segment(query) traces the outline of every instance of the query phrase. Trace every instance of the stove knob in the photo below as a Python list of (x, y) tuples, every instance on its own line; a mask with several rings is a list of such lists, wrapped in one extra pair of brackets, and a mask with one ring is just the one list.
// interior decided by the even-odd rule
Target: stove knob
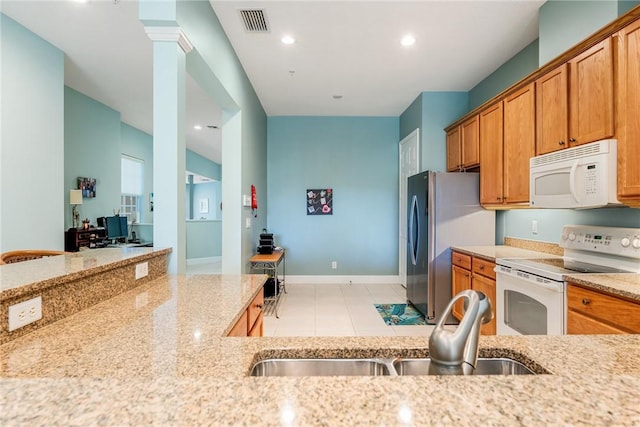
[(572, 232), (570, 233), (569, 234), (569, 239), (570, 241), (574, 241), (576, 239), (576, 235)]
[(633, 248), (636, 249), (640, 249), (640, 238), (635, 238), (632, 243)]
[(623, 238), (622, 237), (621, 244), (624, 248), (629, 247), (630, 243), (630, 239), (627, 237)]

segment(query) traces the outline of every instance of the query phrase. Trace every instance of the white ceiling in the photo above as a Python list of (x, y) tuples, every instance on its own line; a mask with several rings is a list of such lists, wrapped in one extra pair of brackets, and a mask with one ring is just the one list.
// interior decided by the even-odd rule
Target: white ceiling
[[(280, 1), (244, 1), (210, 0), (260, 100), (268, 115), (399, 116), (422, 91), (467, 91), (538, 36), (538, 9), (545, 0), (399, 1), (339, 1), (317, 0)], [(137, 0), (93, 0), (86, 4), (63, 0), (39, 1), (17, 0), (0, 0), (0, 8), (2, 12), (65, 52), (65, 84), (120, 112), (122, 121), (152, 134), (152, 45), (137, 17)], [(209, 129), (206, 125), (221, 125), (220, 111), (189, 76), (187, 80), (187, 147), (220, 164), (220, 130)], [(238, 10), (246, 7), (264, 9), (270, 28), (267, 34), (249, 34), (244, 31)], [(400, 38), (410, 32), (417, 40), (414, 46), (407, 48), (400, 46)], [(287, 47), (279, 39), (286, 34), (292, 34), (298, 42)], [(204, 126), (201, 131), (193, 130), (195, 123)]]
[[(545, 2), (540, 0), (410, 1), (248, 1), (210, 0), (268, 115), (334, 115), (399, 116), (422, 91), (468, 91), (538, 36), (538, 9)], [(242, 8), (264, 9), (271, 33), (246, 33), (239, 12)], [(412, 34), (416, 39), (415, 45), (405, 49), (399, 41), (406, 34)], [(292, 45), (285, 45), (279, 40), (288, 33), (298, 40)], [(343, 95), (342, 99), (336, 100), (332, 95)]]

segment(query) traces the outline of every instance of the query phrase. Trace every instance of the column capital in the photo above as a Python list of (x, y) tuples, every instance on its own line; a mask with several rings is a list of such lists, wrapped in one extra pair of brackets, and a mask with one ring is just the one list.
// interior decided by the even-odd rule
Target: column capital
[(193, 50), (193, 46), (186, 36), (183, 30), (179, 27), (155, 26), (145, 26), (145, 32), (152, 41), (170, 41), (177, 42), (185, 53), (189, 53)]

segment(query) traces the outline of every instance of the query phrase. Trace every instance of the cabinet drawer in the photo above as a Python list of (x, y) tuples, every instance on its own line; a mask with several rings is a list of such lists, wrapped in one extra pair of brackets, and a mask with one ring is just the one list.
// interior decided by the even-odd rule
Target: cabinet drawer
[(601, 322), (593, 318), (573, 310), (568, 310), (567, 317), (567, 334), (626, 334), (627, 332), (609, 325)]
[(472, 269), (473, 273), (481, 275), (495, 280), (496, 276), (494, 269), (495, 267), (495, 263), (479, 258), (474, 257), (472, 261), (473, 267)]
[(453, 251), (455, 252), (452, 252), (452, 264), (464, 268), (464, 269), (471, 270), (471, 256), (457, 252)]
[(635, 303), (570, 284), (569, 283), (567, 290), (568, 309), (573, 310), (606, 323), (614, 327), (630, 331), (636, 333), (640, 333), (640, 304)]
[(248, 316), (248, 321), (247, 330), (251, 330), (253, 328), (254, 324), (262, 312), (262, 310), (264, 303), (264, 291), (261, 289), (258, 294), (257, 294), (249, 305), (247, 310)]

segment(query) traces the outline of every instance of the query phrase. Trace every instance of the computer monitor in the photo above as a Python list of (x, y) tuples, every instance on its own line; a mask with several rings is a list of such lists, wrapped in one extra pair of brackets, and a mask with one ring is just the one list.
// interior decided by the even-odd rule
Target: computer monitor
[[(127, 237), (126, 217), (114, 216), (106, 217), (107, 238), (114, 240), (125, 238)], [(125, 228), (123, 233), (121, 223), (122, 225), (122, 219), (124, 219)]]
[(121, 236), (125, 238), (125, 240), (128, 236), (128, 226), (127, 219), (129, 219), (125, 216), (120, 216), (119, 218), (120, 226), (120, 230)]

